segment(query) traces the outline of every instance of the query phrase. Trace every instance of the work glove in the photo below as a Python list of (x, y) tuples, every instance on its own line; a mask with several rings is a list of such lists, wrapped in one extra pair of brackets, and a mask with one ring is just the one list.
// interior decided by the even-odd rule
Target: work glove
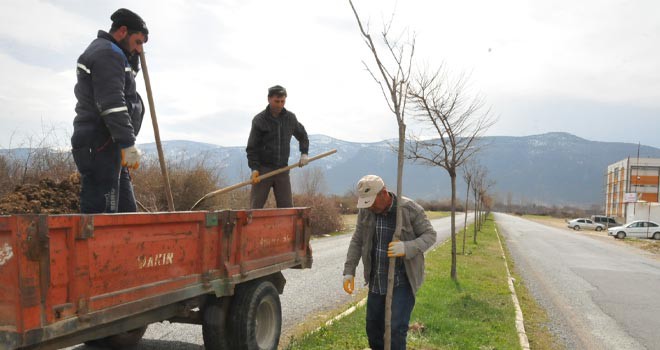
[(140, 153), (134, 144), (133, 146), (127, 147), (121, 149), (121, 166), (131, 169), (139, 169)]
[(353, 293), (354, 289), (354, 276), (352, 275), (344, 275), (343, 278), (343, 288), (346, 293), (351, 294)]
[(299, 167), (302, 167), (308, 164), (309, 161), (308, 156), (309, 155), (302, 153), (299, 162)]
[(260, 182), (260, 179), (258, 179), (259, 175), (259, 171), (257, 170), (253, 170), (251, 174), (251, 178), (252, 184), (256, 184)]
[(393, 241), (388, 244), (388, 251), (387, 253), (388, 257), (403, 257), (405, 254), (405, 247), (404, 242), (400, 241)]

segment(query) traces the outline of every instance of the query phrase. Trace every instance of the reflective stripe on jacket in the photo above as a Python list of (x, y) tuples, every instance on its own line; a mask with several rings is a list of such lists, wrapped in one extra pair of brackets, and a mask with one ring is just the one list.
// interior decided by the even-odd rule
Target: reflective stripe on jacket
[(144, 111), (143, 103), (136, 90), (135, 76), (138, 70), (139, 57), (134, 56), (129, 60), (126, 52), (122, 50), (111, 35), (103, 31), (99, 31), (97, 37), (78, 58), (77, 65), (77, 81), (74, 90), (77, 100), (72, 141), (73, 148), (90, 146), (99, 142), (99, 138), (111, 138), (114, 142), (125, 146), (129, 146), (134, 144), (142, 122)]

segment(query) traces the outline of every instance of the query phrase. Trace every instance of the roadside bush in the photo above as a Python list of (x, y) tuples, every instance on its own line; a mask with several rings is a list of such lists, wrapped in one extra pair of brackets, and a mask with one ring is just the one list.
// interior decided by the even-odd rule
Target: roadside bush
[[(218, 174), (206, 168), (203, 162), (192, 165), (185, 165), (181, 162), (169, 162), (168, 167), (168, 172), (175, 209), (179, 211), (185, 211), (190, 209), (194, 203), (208, 193), (222, 187)], [(164, 181), (158, 159), (148, 159), (143, 162), (138, 169), (131, 172), (136, 199), (138, 203), (149, 211), (167, 211), (168, 207)], [(226, 208), (226, 198), (217, 195), (200, 204), (195, 210), (209, 210), (221, 208)]]
[[(425, 210), (430, 211), (451, 211), (451, 199), (444, 199), (442, 200), (417, 200), (416, 202), (422, 206)], [(464, 199), (457, 198), (456, 203), (456, 211), (464, 212)]]
[(296, 207), (310, 207), (310, 222), (313, 235), (320, 235), (327, 234), (338, 231), (342, 229), (343, 223), (337, 202), (331, 198), (320, 194), (313, 195), (294, 195), (293, 199)]
[(357, 194), (353, 189), (341, 196), (336, 195), (332, 196), (333, 199), (337, 204), (339, 208), (340, 214), (357, 214), (358, 210), (356, 205), (357, 203)]
[(553, 205), (545, 205), (532, 203), (519, 205), (513, 204), (506, 204), (499, 202), (495, 202), (493, 210), (495, 211), (512, 213), (519, 216), (526, 215), (534, 215), (549, 216), (559, 218), (568, 218), (587, 217), (598, 214), (602, 211), (600, 206), (591, 206), (588, 208), (582, 208), (575, 206), (566, 205), (561, 207)]

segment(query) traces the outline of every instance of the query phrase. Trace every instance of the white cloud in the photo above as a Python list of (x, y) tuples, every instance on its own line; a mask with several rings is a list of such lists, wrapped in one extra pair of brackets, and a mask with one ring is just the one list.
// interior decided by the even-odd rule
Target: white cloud
[(68, 50), (75, 46), (97, 28), (97, 24), (87, 19), (65, 10), (47, 2), (35, 0), (9, 0), (2, 3), (2, 11), (0, 11), (0, 38), (8, 39), (24, 46), (37, 47), (43, 50), (61, 52)]
[[(109, 15), (118, 7), (127, 6), (143, 16), (151, 32), (146, 51), (162, 139), (187, 139), (231, 145), (244, 145), (251, 118), (266, 106), (266, 88), (280, 83), (289, 89), (287, 107), (294, 111), (310, 133), (319, 133), (347, 140), (368, 142), (397, 137), (396, 123), (372, 77), (364, 70), (361, 60), (372, 66), (373, 58), (363, 44), (348, 2), (287, 0), (275, 2), (253, 1), (196, 1), (170, 0), (159, 2), (141, 0), (123, 5), (72, 0), (47, 2), (31, 0), (11, 0), (0, 5), (0, 55), (4, 84), (0, 89), (1, 111), (4, 130), (30, 129), (39, 126), (43, 118), (70, 127), (73, 118), (75, 71), (62, 69), (69, 61), (72, 68), (78, 56), (96, 35), (96, 30), (109, 28)], [(529, 115), (561, 102), (556, 108), (566, 118), (577, 100), (581, 106), (581, 118), (598, 128), (601, 111), (611, 105), (630, 106), (627, 118), (648, 121), (648, 113), (660, 110), (660, 73), (656, 70), (660, 55), (660, 18), (660, 4), (649, 0), (627, 3), (616, 1), (501, 1), (355, 0), (355, 6), (376, 39), (394, 10), (393, 35), (407, 27), (417, 35), (416, 57), (433, 68), (443, 64), (455, 74), (471, 74), (473, 92), (482, 92), (501, 121), (492, 131), (514, 135), (543, 132), (545, 121)], [(153, 133), (147, 118), (137, 142), (153, 141)], [(7, 144), (7, 132), (0, 134), (0, 145)], [(612, 141), (629, 141), (622, 136), (610, 135)], [(645, 142), (660, 146), (650, 135)], [(560, 131), (573, 131), (570, 124)], [(144, 97), (142, 78), (138, 83)], [(554, 131), (563, 126), (554, 124)]]

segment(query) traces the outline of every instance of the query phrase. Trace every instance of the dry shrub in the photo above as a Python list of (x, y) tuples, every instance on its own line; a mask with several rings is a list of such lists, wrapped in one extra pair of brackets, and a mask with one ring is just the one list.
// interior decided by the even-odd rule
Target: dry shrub
[[(175, 209), (179, 211), (187, 211), (203, 196), (222, 187), (219, 174), (206, 167), (203, 161), (188, 166), (181, 161), (168, 162), (168, 173)], [(136, 200), (149, 211), (167, 211), (168, 207), (165, 186), (160, 165), (157, 159), (147, 159), (141, 164), (139, 169), (131, 173), (135, 192)], [(220, 195), (204, 201), (194, 210), (210, 210), (225, 206)]]
[(10, 164), (6, 157), (0, 154), (0, 197), (1, 197), (8, 193), (13, 188), (12, 184)]
[[(445, 199), (443, 200), (417, 200), (416, 202), (420, 205), (426, 210), (431, 211), (451, 211), (451, 199)], [(462, 212), (464, 211), (464, 197), (462, 200), (457, 198), (455, 206), (455, 210)]]
[(343, 196), (336, 196), (338, 195), (333, 196), (333, 200), (337, 202), (340, 210), (341, 214), (358, 214), (357, 201), (357, 192), (354, 190), (346, 192)]
[(75, 164), (69, 151), (61, 151), (48, 148), (28, 149), (26, 156), (19, 156), (10, 152), (6, 155), (0, 156), (0, 194), (5, 194), (11, 191), (15, 186), (29, 184), (37, 184), (41, 180), (46, 178), (55, 181), (63, 181), (68, 179), (71, 174), (77, 172)]
[(316, 194), (314, 195), (294, 195), (294, 202), (296, 207), (311, 207), (310, 219), (312, 234), (317, 235), (327, 234), (338, 231), (342, 229), (343, 223), (338, 205), (333, 199), (320, 194)]

